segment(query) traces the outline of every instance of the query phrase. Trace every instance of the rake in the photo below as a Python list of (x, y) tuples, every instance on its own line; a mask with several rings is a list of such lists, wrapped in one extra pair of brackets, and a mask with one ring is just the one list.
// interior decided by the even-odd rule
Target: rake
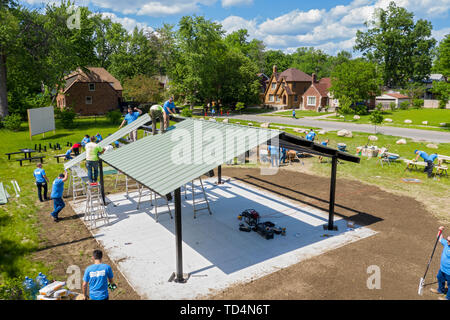
[(425, 278), (431, 262), (436, 248), (437, 244), (442, 233), (442, 230), (439, 230), (439, 231), (434, 247), (430, 258), (424, 275), (420, 280), (418, 291), (419, 296), (420, 295), (423, 295), (423, 288), (425, 284)]

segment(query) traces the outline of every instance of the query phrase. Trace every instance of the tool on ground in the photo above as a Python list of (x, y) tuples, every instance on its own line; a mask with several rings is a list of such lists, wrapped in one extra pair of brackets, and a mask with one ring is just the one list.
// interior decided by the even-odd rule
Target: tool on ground
[(437, 244), (442, 233), (442, 230), (439, 230), (439, 231), (434, 247), (430, 258), (428, 262), (426, 270), (424, 275), (420, 280), (418, 291), (418, 294), (421, 295), (423, 294), (423, 288), (425, 284), (425, 278), (432, 260)]
[(249, 232), (253, 230), (259, 234), (266, 239), (273, 239), (275, 234), (280, 234), (284, 236), (286, 235), (286, 228), (276, 227), (274, 223), (270, 222), (271, 221), (260, 222), (260, 215), (256, 210), (252, 209), (247, 209), (242, 212), (238, 217), (239, 220), (242, 220), (246, 223), (239, 223), (239, 231)]
[(21, 191), (19, 186), (16, 180), (12, 180), (11, 182), (14, 188), (15, 194), (16, 192), (16, 197), (20, 197), (19, 192)]

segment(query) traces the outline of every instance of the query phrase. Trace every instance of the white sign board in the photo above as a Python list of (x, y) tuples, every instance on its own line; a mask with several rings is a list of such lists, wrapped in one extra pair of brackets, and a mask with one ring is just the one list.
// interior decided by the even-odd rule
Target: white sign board
[(28, 120), (29, 124), (30, 136), (31, 137), (38, 134), (56, 130), (55, 129), (54, 106), (49, 107), (29, 109), (27, 110), (28, 114)]

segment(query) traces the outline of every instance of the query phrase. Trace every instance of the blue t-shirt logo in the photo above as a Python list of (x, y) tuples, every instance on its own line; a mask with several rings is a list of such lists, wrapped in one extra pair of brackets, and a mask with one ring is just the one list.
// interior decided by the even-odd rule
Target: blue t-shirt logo
[(94, 264), (86, 268), (84, 275), (83, 280), (89, 284), (89, 295), (91, 300), (103, 300), (109, 297), (108, 288), (108, 279), (113, 279), (113, 274), (112, 270), (110, 266), (106, 264)]
[(45, 181), (45, 177), (44, 179), (45, 173), (46, 172), (42, 169), (38, 168), (39, 169), (35, 169), (33, 174), (36, 179), (36, 182), (40, 183), (44, 183)]

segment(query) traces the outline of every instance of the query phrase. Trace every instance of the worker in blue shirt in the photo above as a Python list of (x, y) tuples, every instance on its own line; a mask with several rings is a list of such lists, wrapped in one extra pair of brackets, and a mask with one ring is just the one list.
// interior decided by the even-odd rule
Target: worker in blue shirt
[(164, 113), (163, 117), (164, 115), (165, 130), (167, 130), (170, 125), (170, 116), (171, 114), (174, 115), (176, 114), (176, 108), (173, 99), (173, 97), (170, 97), (168, 101), (165, 102), (163, 106)]
[(55, 222), (59, 222), (60, 220), (58, 216), (58, 215), (62, 210), (65, 206), (65, 204), (62, 198), (63, 198), (64, 186), (64, 182), (67, 181), (68, 175), (67, 171), (63, 172), (65, 173), (59, 175), (54, 181), (53, 183), (51, 197), (53, 200), (54, 207), (54, 211), (51, 214)]
[(86, 134), (82, 141), (81, 142), (82, 147), (85, 147), (86, 144), (90, 142), (90, 136)]
[[(109, 300), (108, 281), (112, 288), (115, 288), (116, 286), (113, 281), (113, 275), (112, 268), (107, 264), (102, 263), (102, 257), (103, 255), (101, 250), (94, 250), (93, 254), (92, 259), (94, 263), (86, 268), (83, 278), (83, 293), (86, 299), (95, 300)], [(89, 295), (88, 292), (88, 286), (89, 288)]]
[(450, 285), (450, 235), (445, 240), (442, 234), (444, 227), (440, 225), (439, 229), (441, 233), (439, 241), (443, 246), (443, 249), (441, 257), (440, 265), (440, 269), (437, 275), (438, 285), (438, 289), (433, 288), (429, 290), (433, 292), (442, 295), (439, 299), (442, 300), (450, 300), (450, 290), (447, 289), (449, 288), (445, 288), (445, 284), (447, 281), (447, 287)]
[(312, 128), (309, 133), (306, 135), (306, 139), (310, 141), (314, 141), (316, 136), (316, 134)]
[(280, 163), (284, 163), (282, 164), (286, 163), (287, 155), (287, 149), (283, 147), (281, 147), (281, 152)]
[(271, 161), (271, 165), (274, 167), (279, 167), (279, 147), (277, 146), (271, 145), (269, 146), (269, 150)]
[[(34, 176), (36, 180), (36, 184), (38, 191), (38, 197), (40, 201), (41, 202), (46, 201), (48, 200), (47, 191), (48, 190), (47, 185), (49, 181), (47, 177), (44, 169), (42, 169), (42, 164), (38, 163), (36, 168), (33, 173)], [(42, 188), (43, 190), (43, 198), (42, 195)]]
[(435, 154), (427, 155), (427, 153), (423, 151), (417, 150), (414, 151), (414, 152), (417, 156), (416, 155), (415, 161), (417, 161), (419, 157), (422, 157), (427, 164), (427, 165), (424, 170), (428, 175), (428, 179), (432, 177), (432, 175), (434, 164), (433, 164), (436, 158), (438, 157), (436, 153)]
[(100, 133), (97, 133), (96, 137), (95, 135), (96, 139), (96, 143), (98, 143), (102, 141), (103, 139)]
[[(119, 129), (123, 127), (126, 122), (128, 125), (135, 121), (141, 114), (142, 116), (142, 110), (138, 109), (139, 108), (129, 106), (127, 110), (128, 111), (123, 120), (119, 128)], [(137, 129), (130, 133), (129, 137), (131, 141), (136, 141), (137, 139)]]
[(292, 114), (293, 118), (297, 119), (296, 118), (296, 113), (295, 109), (293, 109)]
[[(321, 145), (327, 147), (329, 142), (329, 139), (325, 139), (327, 140), (321, 142)], [(321, 156), (319, 156), (319, 163), (322, 163), (323, 157)]]

